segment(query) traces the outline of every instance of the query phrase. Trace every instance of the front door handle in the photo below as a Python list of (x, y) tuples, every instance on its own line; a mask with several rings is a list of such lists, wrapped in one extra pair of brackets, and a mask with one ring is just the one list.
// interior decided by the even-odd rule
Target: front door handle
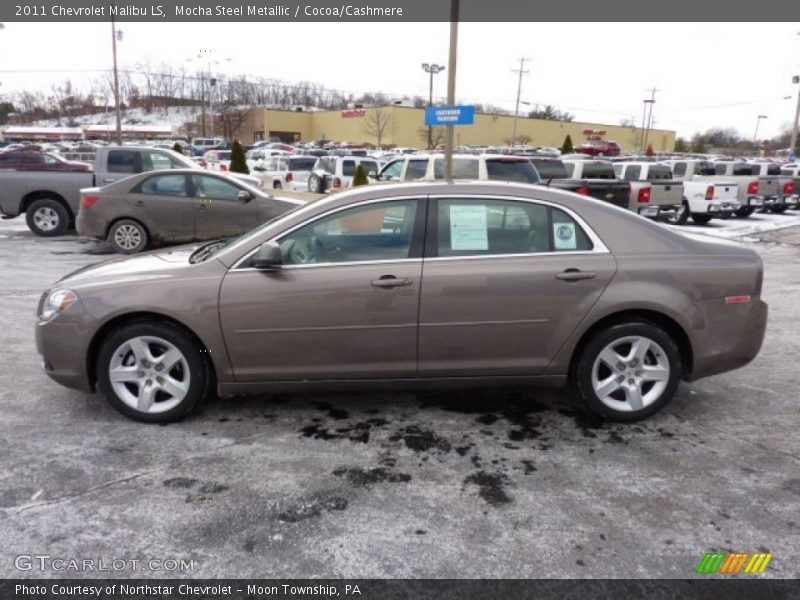
[(143, 207), (145, 206), (145, 202), (141, 200), (138, 200), (135, 204), (135, 206), (139, 207)]
[(584, 272), (574, 268), (572, 269), (567, 269), (564, 271), (556, 274), (555, 278), (566, 281), (576, 281), (592, 279), (598, 275), (594, 272)]
[(372, 281), (371, 285), (375, 287), (381, 287), (386, 288), (404, 286), (411, 285), (411, 280), (407, 278), (399, 278), (395, 276), (391, 275), (385, 275), (377, 279)]

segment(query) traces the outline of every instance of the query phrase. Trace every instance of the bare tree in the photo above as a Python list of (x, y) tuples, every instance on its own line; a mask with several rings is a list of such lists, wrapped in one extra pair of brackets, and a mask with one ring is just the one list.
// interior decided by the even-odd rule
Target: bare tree
[(364, 128), (367, 133), (376, 139), (376, 145), (379, 150), (382, 146), (382, 140), (393, 125), (393, 120), (391, 110), (387, 110), (382, 106), (377, 106), (368, 109), (365, 118)]
[[(433, 148), (444, 143), (446, 136), (446, 127), (442, 126), (433, 126), (431, 129), (431, 142)], [(417, 130), (420, 139), (427, 145), (428, 141), (428, 127), (422, 127)]]

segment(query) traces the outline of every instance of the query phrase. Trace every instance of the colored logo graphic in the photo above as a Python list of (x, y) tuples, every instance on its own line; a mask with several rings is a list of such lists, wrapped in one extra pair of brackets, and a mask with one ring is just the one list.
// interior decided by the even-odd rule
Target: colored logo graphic
[(697, 568), (696, 573), (701, 574), (738, 574), (742, 573), (747, 574), (763, 573), (773, 557), (772, 553), (745, 553), (706, 553), (700, 564)]

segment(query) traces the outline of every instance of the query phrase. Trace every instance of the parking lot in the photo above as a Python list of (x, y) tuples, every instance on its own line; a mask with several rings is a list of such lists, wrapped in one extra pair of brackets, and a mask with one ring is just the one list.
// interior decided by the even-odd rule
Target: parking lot
[(767, 336), (759, 358), (744, 369), (681, 386), (671, 406), (647, 421), (632, 425), (606, 425), (576, 409), (560, 391), (284, 395), (211, 402), (201, 414), (176, 425), (150, 426), (134, 422), (113, 411), (99, 395), (87, 395), (60, 387), (41, 373), (33, 339), (34, 311), (41, 292), (67, 272), (108, 257), (105, 246), (70, 236), (52, 240), (34, 237), (21, 219), (0, 222), (0, 289), (4, 346), (0, 379), (0, 577), (77, 575), (53, 570), (21, 572), (14, 567), (17, 555), (44, 554), (65, 559), (189, 560), (191, 568), (182, 572), (123, 569), (114, 576), (271, 577), (690, 577), (706, 551), (774, 552), (766, 577), (799, 577), (800, 439), (797, 434), (800, 341), (797, 336), (797, 287), (800, 283), (800, 213), (791, 212), (682, 228), (721, 237), (740, 236), (762, 255), (765, 266), (764, 297), (771, 307)]

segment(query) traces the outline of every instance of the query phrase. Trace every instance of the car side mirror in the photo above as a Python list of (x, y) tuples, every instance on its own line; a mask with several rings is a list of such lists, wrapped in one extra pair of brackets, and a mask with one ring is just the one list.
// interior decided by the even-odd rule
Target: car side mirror
[(379, 178), (379, 176), (377, 172), (373, 170), (372, 170), (368, 172), (368, 177), (373, 179), (378, 180)]
[(238, 200), (243, 201), (241, 202), (246, 203), (252, 200), (253, 196), (252, 195), (249, 191), (244, 190), (240, 190), (237, 195)]
[(279, 244), (275, 242), (265, 242), (260, 247), (251, 261), (251, 267), (262, 270), (278, 270), (282, 268), (282, 254)]

